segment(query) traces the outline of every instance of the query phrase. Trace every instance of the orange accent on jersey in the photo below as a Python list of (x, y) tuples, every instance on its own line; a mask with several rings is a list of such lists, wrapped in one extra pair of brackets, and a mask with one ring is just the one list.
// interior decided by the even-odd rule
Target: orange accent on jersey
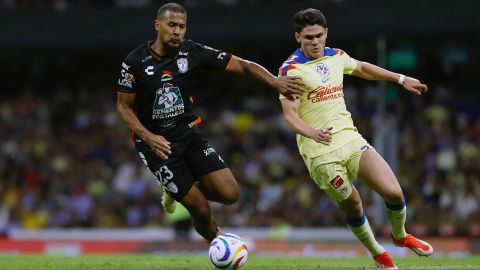
[(192, 122), (188, 125), (189, 127), (190, 128), (191, 128), (201, 123), (202, 120), (201, 117), (198, 117), (197, 119)]
[(118, 94), (129, 95), (134, 95), (137, 93), (129, 93), (125, 92), (117, 91)]
[(189, 98), (191, 103), (193, 104), (194, 102), (193, 97), (191, 95)]

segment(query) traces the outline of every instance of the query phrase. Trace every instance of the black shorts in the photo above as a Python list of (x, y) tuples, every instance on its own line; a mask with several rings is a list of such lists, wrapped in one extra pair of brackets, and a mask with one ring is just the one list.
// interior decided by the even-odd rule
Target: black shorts
[(160, 184), (165, 187), (166, 192), (172, 197), (179, 201), (188, 193), (194, 182), (198, 181), (201, 176), (214, 172), (227, 167), (225, 163), (215, 150), (208, 142), (202, 134), (198, 132), (197, 128), (191, 128), (183, 138), (177, 141), (171, 142), (171, 147), (172, 153), (166, 161), (162, 159), (142, 140), (136, 139), (135, 147), (145, 165), (151, 170)]

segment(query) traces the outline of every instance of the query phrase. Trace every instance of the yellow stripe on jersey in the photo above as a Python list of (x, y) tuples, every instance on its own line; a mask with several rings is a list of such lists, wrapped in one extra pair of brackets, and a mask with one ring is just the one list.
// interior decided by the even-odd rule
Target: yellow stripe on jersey
[[(292, 54), (289, 58), (282, 66), (280, 70), (280, 76), (300, 76), (306, 86), (306, 92), (300, 97), (299, 117), (304, 120), (306, 124), (315, 129), (333, 127), (332, 134), (333, 132), (332, 143), (328, 146), (317, 143), (313, 140), (297, 134), (297, 143), (301, 154), (307, 157), (311, 158), (325, 154), (340, 148), (351, 140), (340, 131), (345, 130), (354, 130), (355, 128), (350, 114), (347, 110), (343, 96), (343, 75), (352, 73), (356, 67), (356, 61), (347, 54), (341, 50), (335, 49), (325, 48), (325, 56), (311, 61), (299, 50)], [(284, 96), (280, 95), (280, 99), (285, 98)]]

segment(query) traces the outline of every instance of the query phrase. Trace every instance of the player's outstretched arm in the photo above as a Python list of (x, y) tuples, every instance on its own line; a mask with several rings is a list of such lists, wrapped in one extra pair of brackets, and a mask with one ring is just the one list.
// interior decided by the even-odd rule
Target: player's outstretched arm
[(325, 145), (329, 145), (331, 141), (332, 131), (331, 133), (332, 127), (326, 128), (322, 128), (318, 130), (314, 129), (309, 126), (299, 117), (298, 113), (298, 109), (300, 105), (299, 99), (290, 100), (288, 99), (281, 99), (281, 103), (283, 111), (284, 118), (289, 128), (301, 135), (305, 137), (313, 139), (317, 142)]
[(135, 113), (134, 109), (135, 99), (136, 94), (130, 94), (121, 92), (117, 92), (117, 110), (119, 115), (126, 124), (132, 131), (146, 142), (153, 149), (155, 153), (163, 159), (167, 159), (169, 154), (171, 154), (170, 143), (163, 136), (154, 134), (147, 130), (139, 120)]
[(276, 90), (281, 94), (285, 96), (289, 99), (293, 100), (295, 96), (301, 95), (304, 91), (304, 85), (302, 82), (300, 77), (290, 76), (281, 77), (277, 77), (273, 75), (267, 70), (262, 66), (254, 62), (242, 59), (233, 55), (226, 69), (227, 71), (232, 72), (243, 74), (249, 74), (262, 81)]
[(356, 61), (357, 65), (355, 70), (351, 74), (368, 80), (385, 80), (398, 83), (402, 85), (405, 89), (417, 95), (420, 95), (428, 90), (427, 85), (423, 84), (417, 79), (393, 72), (390, 71), (369, 63), (367, 62)]

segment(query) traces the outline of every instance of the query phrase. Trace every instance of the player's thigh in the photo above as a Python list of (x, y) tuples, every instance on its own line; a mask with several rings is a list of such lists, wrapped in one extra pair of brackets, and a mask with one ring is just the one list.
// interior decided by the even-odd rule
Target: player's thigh
[(218, 201), (227, 203), (231, 201), (235, 202), (238, 197), (238, 185), (236, 180), (232, 173), (223, 160), (216, 151), (202, 135), (198, 135), (189, 148), (186, 160), (196, 179), (198, 179), (201, 189), (214, 198), (218, 198)]
[(136, 149), (145, 165), (151, 170), (159, 184), (164, 187), (166, 192), (173, 198), (178, 201), (179, 201), (188, 193), (194, 182), (194, 177), (188, 165), (184, 159), (174, 153), (166, 160), (161, 159), (146, 143), (142, 142), (143, 143), (136, 143)]
[[(346, 169), (344, 165), (340, 162), (332, 162), (328, 163), (315, 163), (308, 166), (309, 168), (310, 175), (317, 185), (318, 186), (327, 193), (327, 195), (339, 203), (347, 199), (351, 195), (353, 188), (352, 184), (351, 179), (348, 178), (348, 174)], [(319, 162), (318, 158), (314, 159)]]
[(390, 167), (387, 163), (378, 153), (375, 149), (371, 148), (362, 152), (359, 162), (358, 177), (360, 181), (370, 187), (381, 195), (386, 200), (390, 203), (400, 203), (403, 197), (401, 188), (398, 181)]
[(183, 197), (179, 202), (185, 207), (194, 218), (208, 218), (211, 216), (211, 212), (209, 204), (207, 199), (201, 191), (196, 185), (192, 185), (187, 193)]
[(238, 184), (236, 180), (231, 172), (229, 168), (224, 168), (210, 173), (202, 176), (200, 179), (199, 184), (200, 188), (212, 196), (212, 200), (222, 203), (229, 204), (235, 203), (238, 199), (239, 195), (239, 189)]

